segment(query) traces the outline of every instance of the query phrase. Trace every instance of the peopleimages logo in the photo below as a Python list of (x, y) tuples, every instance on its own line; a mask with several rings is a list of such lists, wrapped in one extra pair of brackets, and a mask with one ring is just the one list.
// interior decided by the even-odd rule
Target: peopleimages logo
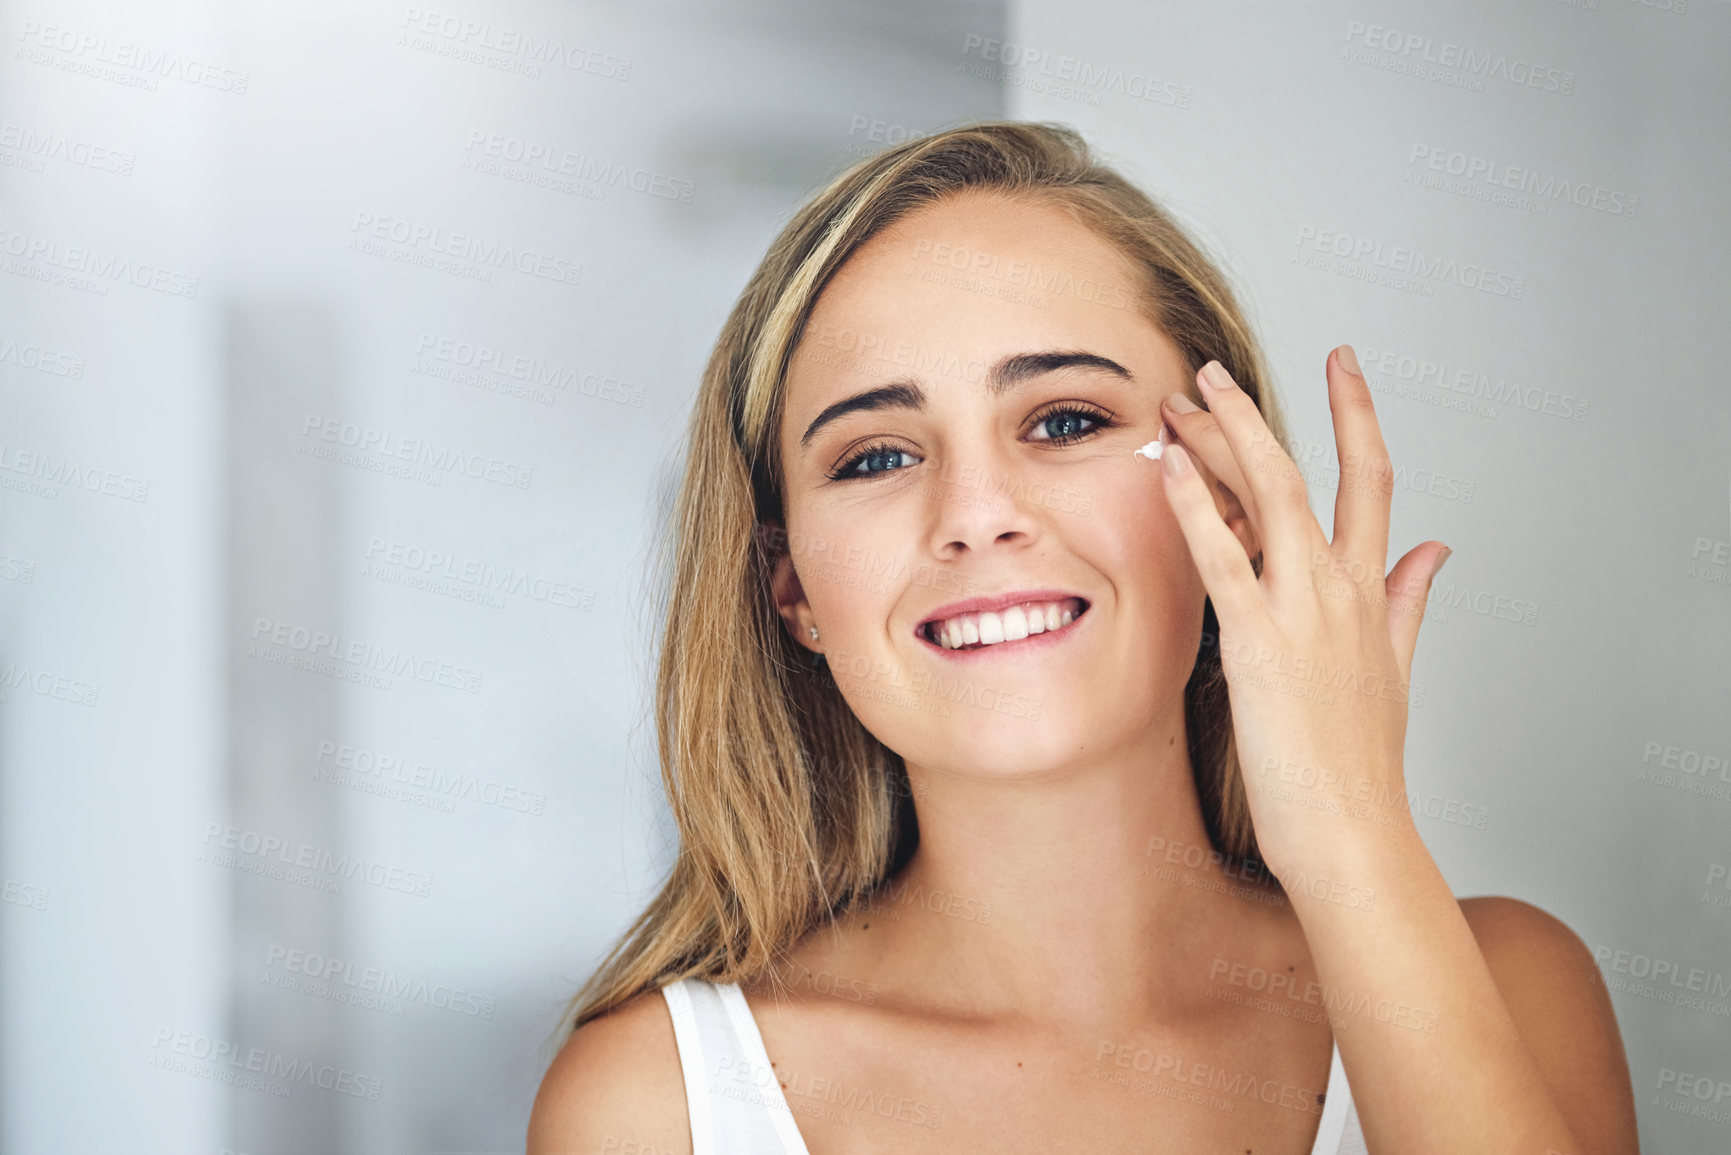
[(308, 412), (304, 415), (301, 433), (309, 455), (343, 460), (331, 450), (320, 451), (319, 441), (364, 455), (370, 454), (389, 462), (406, 462), (444, 472), (431, 474), (435, 479), (454, 472), (474, 479), (526, 490), (532, 481), (533, 467), (417, 438), (408, 438), (369, 426)]
[[(382, 1091), (382, 1081), (332, 1064), (317, 1064), (258, 1047), (245, 1048), (234, 1042), (193, 1032), (163, 1027), (156, 1032), (150, 1066), (241, 1086), (286, 1097), (297, 1082), (341, 1094), (377, 1102)], [(194, 1068), (189, 1060), (211, 1065)]]
[(693, 182), (659, 172), (547, 143), (533, 141), (476, 128), (470, 132), (465, 150), (471, 154), (464, 166), (475, 167), (477, 148), (482, 158), (541, 170), (547, 174), (605, 187), (612, 186), (656, 198), (691, 204), (696, 186)]
[(346, 665), (357, 671), (409, 677), (428, 684), (475, 693), (480, 691), (484, 672), (417, 654), (411, 650), (383, 646), (363, 640), (282, 620), (259, 617), (253, 622), (247, 656), (273, 660), (268, 647), (278, 647), (292, 654)]
[(1460, 262), (1451, 257), (1428, 255), (1415, 247), (1400, 245), (1385, 246), (1382, 241), (1337, 230), (1321, 229), (1307, 224), (1300, 226), (1295, 243), (1302, 249), (1306, 248), (1338, 258), (1361, 269), (1360, 275), (1349, 269), (1337, 270), (1369, 280), (1378, 274), (1397, 274), (1428, 288), (1435, 282), (1451, 283), (1466, 289), (1516, 300), (1523, 300), (1527, 284), (1526, 278), (1471, 262)]
[(162, 266), (141, 262), (84, 246), (62, 244), (59, 240), (0, 228), (0, 252), (23, 263), (6, 271), (28, 275), (35, 269), (43, 280), (51, 278), (50, 270), (62, 270), (64, 275), (88, 278), (93, 289), (106, 296), (106, 284), (130, 284), (136, 287), (190, 299), (197, 298), (200, 282), (198, 277)]
[[(1383, 53), (1402, 62), (1433, 66), (1466, 78), (1480, 80), (1495, 79), (1516, 85), (1566, 95), (1572, 93), (1576, 77), (1574, 72), (1541, 65), (1496, 51), (1484, 51), (1452, 41), (1438, 41), (1431, 36), (1405, 32), (1375, 24), (1354, 20), (1348, 22), (1346, 34), (1347, 45)], [(1360, 63), (1379, 63), (1374, 60), (1365, 60)]]
[(0, 149), (10, 150), (32, 161), (32, 171), (42, 171), (42, 161), (57, 160), (73, 166), (128, 176), (132, 174), (136, 161), (135, 155), (85, 140), (10, 122), (0, 125)]
[(1085, 275), (1080, 279), (1064, 268), (1044, 268), (1038, 265), (1017, 260), (1006, 260), (1002, 254), (921, 238), (914, 245), (912, 262), (929, 262), (933, 267), (951, 269), (972, 277), (986, 278), (1009, 285), (1023, 286), (1036, 293), (1072, 297), (1080, 301), (1122, 310), (1130, 308), (1133, 302), (1124, 285), (1097, 281)]
[[(1731, 1007), (1708, 1001), (1731, 999), (1731, 977), (1724, 972), (1688, 965), (1676, 959), (1668, 959), (1606, 945), (1594, 945), (1594, 958), (1606, 972), (1606, 983), (1614, 990), (1624, 990), (1699, 1010), (1706, 1010), (1721, 1017), (1731, 1016)], [(1627, 976), (1642, 983), (1619, 985), (1615, 976)]]
[[(57, 500), (60, 487), (96, 493), (126, 501), (145, 502), (149, 495), (149, 481), (66, 458), (56, 459), (51, 452), (38, 452), (0, 443), (0, 488), (12, 489)], [(15, 474), (27, 480), (19, 481), (10, 476)]]
[(497, 391), (499, 387), (493, 378), (504, 377), (523, 384), (524, 388), (503, 390), (551, 405), (557, 391), (639, 408), (644, 407), (645, 387), (564, 362), (552, 362), (523, 351), (508, 351), (484, 342), (442, 337), (423, 332), (417, 341), (416, 353), (421, 359), (412, 371)]
[(405, 30), (398, 43), (491, 66), (517, 65), (505, 71), (521, 71), (533, 77), (540, 75), (538, 65), (547, 64), (622, 82), (630, 80), (631, 59), (520, 28), (461, 17), (451, 13), (408, 7), (399, 27)]
[(1504, 375), (1494, 376), (1474, 368), (1450, 364), (1441, 359), (1367, 344), (1360, 348), (1358, 356), (1372, 390), (1406, 396), (1493, 419), (1499, 415), (1498, 405), (1509, 412), (1519, 409), (1567, 421), (1580, 422), (1587, 420), (1591, 399), (1569, 393), (1519, 382)]
[(400, 1016), (404, 1003), (418, 1003), (455, 1014), (489, 1020), (494, 1018), (497, 999), (447, 984), (429, 982), (424, 978), (398, 975), (395, 971), (272, 943), (266, 957), (267, 980), (281, 988)]
[[(997, 78), (1021, 87), (1095, 105), (1101, 104), (1099, 93), (1114, 93), (1151, 103), (1188, 110), (1193, 94), (1193, 88), (1140, 71), (1092, 62), (1083, 58), (971, 33), (964, 38), (963, 58), (976, 56), (986, 64), (986, 71), (970, 74), (990, 76), (992, 62), (1003, 65)], [(965, 61), (959, 71), (970, 72)]]
[(1537, 170), (1438, 146), (1414, 142), (1409, 151), (1409, 181), (1415, 168), (1456, 177), (1469, 184), (1481, 184), (1493, 190), (1507, 190), (1530, 195), (1540, 207), (1559, 200), (1573, 205), (1617, 216), (1636, 217), (1640, 198), (1621, 190)]
[(117, 69), (131, 74), (124, 82), (147, 91), (157, 91), (159, 80), (177, 79), (187, 84), (240, 95), (246, 94), (251, 74), (192, 58), (172, 50), (158, 50), (149, 46), (49, 24), (26, 19), (17, 38), (29, 50), (61, 54), (60, 61), (19, 56), (103, 79), (120, 79)]
[(52, 376), (80, 379), (84, 376), (86, 361), (84, 357), (27, 342), (21, 343), (12, 337), (0, 337), (0, 365), (11, 365)]
[(89, 707), (96, 706), (101, 685), (61, 673), (57, 673), (12, 661), (0, 671), (0, 704), (9, 701), (14, 693), (21, 691)]
[(410, 586), (418, 584), (407, 575), (460, 586), (470, 600), (493, 594), (513, 594), (552, 605), (586, 611), (592, 610), (597, 590), (581, 587), (543, 575), (495, 565), (476, 559), (464, 559), (453, 551), (423, 548), (419, 545), (373, 535), (364, 553), (368, 563), (362, 570), (363, 575)]
[(264, 874), (305, 885), (320, 883), (312, 888), (338, 893), (344, 880), (356, 880), (388, 890), (427, 898), (433, 881), (433, 876), (361, 856), (240, 827), (206, 822), (200, 859), (216, 866), (239, 868), (243, 873)]
[(461, 233), (392, 216), (359, 211), (354, 219), (350, 249), (447, 272), (438, 258), (444, 257), (467, 263), (478, 279), (490, 280), (490, 269), (505, 268), (544, 280), (574, 285), (580, 283), (582, 267), (580, 262), (526, 248), (483, 239), (475, 234)]
[(443, 801), (467, 800), (509, 811), (538, 815), (545, 814), (546, 794), (484, 776), (451, 771), (397, 755), (325, 740), (319, 742), (315, 757), (315, 776), (333, 780), (355, 777), (380, 783), (397, 783), (427, 792)]

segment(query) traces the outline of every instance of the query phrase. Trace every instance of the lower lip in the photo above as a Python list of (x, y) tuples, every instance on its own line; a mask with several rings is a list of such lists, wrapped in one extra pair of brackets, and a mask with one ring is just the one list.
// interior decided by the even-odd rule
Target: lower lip
[(916, 629), (915, 637), (926, 648), (943, 658), (955, 661), (964, 661), (992, 656), (1001, 653), (1010, 656), (1040, 653), (1052, 646), (1061, 645), (1079, 629), (1091, 617), (1092, 609), (1091, 605), (1088, 610), (1058, 630), (1033, 634), (1021, 639), (965, 649), (947, 649), (925, 637), (922, 629)]

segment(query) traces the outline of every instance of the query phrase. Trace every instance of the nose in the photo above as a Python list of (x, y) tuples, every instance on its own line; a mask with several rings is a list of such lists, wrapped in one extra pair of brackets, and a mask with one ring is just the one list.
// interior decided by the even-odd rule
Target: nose
[(970, 551), (983, 551), (994, 546), (1026, 547), (1039, 539), (1041, 525), (1031, 501), (1028, 481), (995, 455), (978, 453), (961, 456), (946, 456), (939, 470), (929, 478), (926, 496), (930, 519), (930, 545), (934, 558), (953, 561)]

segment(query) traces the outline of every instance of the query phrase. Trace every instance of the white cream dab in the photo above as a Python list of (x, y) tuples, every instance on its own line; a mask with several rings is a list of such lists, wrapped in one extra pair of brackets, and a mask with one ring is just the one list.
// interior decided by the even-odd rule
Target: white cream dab
[(1133, 451), (1133, 455), (1140, 455), (1152, 461), (1161, 459), (1164, 447), (1163, 443), (1169, 431), (1163, 421), (1158, 438)]

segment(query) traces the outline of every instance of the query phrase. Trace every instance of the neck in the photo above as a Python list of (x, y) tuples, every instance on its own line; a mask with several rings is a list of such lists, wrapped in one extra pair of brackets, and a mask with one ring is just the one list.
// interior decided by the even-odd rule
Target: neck
[(1243, 955), (1254, 929), (1285, 908), (1254, 900), (1264, 889), (1229, 873), (1211, 849), (1181, 729), (1111, 755), (1040, 776), (1009, 781), (908, 767), (919, 808), (920, 843), (912, 859), (882, 891), (876, 908), (891, 918), (872, 917), (876, 954), (889, 975), (967, 1013), (1047, 1019), (1070, 1026), (1120, 1023), (1127, 1013), (1169, 1019), (1194, 1008), (1214, 957)]

